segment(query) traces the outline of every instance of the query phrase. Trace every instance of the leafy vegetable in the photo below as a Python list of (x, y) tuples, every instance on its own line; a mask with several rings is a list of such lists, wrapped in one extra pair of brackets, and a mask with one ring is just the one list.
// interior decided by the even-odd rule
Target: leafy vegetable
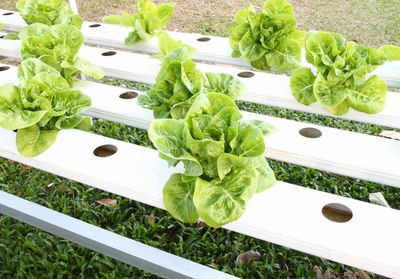
[(97, 79), (102, 78), (104, 74), (103, 70), (97, 66), (84, 59), (79, 57), (75, 58), (84, 41), (83, 36), (79, 29), (72, 25), (60, 24), (52, 26), (48, 26), (40, 23), (36, 23), (26, 27), (18, 34), (21, 41), (21, 53), (22, 59), (37, 58), (60, 72), (62, 77), (66, 79), (70, 86), (72, 86), (72, 78), (82, 72)]
[(21, 89), (11, 84), (5, 84), (0, 87), (0, 126), (6, 129), (13, 130), (18, 129), (16, 137), (16, 142), (18, 150), (23, 156), (30, 157), (36, 156), (44, 152), (55, 142), (58, 132), (62, 129), (67, 129), (78, 128), (86, 131), (90, 130), (91, 123), (91, 119), (78, 114), (89, 108), (91, 103), (90, 98), (79, 91), (74, 89), (70, 89), (69, 85), (60, 75), (57, 71), (37, 59), (29, 59), (22, 62), (18, 69), (18, 74), (21, 79)]
[(382, 111), (385, 107), (387, 86), (384, 80), (377, 76), (373, 76), (366, 80), (366, 74), (372, 71), (386, 62), (396, 60), (400, 60), (400, 48), (389, 45), (377, 49), (364, 47), (353, 42), (346, 42), (345, 38), (339, 34), (334, 33), (310, 31), (306, 35), (305, 40), (306, 60), (317, 68), (317, 72), (316, 76), (309, 68), (300, 68), (294, 71), (291, 77), (291, 89), (295, 98), (302, 104), (309, 105), (317, 101), (323, 106), (327, 108), (332, 114), (341, 115), (347, 113), (350, 107), (361, 112), (372, 114)]
[(232, 51), (232, 57), (242, 57), (251, 61), (251, 65), (259, 69), (266, 70), (272, 67), (278, 70), (287, 71), (295, 69), (299, 67), (301, 62), (301, 49), (303, 45), (304, 37), (305, 32), (297, 31), (297, 24), (293, 14), (293, 10), (290, 4), (285, 0), (266, 0), (264, 3), (263, 12), (256, 15), (256, 10), (254, 6), (249, 4), (247, 10), (242, 10), (236, 13), (234, 19), (237, 24), (233, 26), (228, 30), (230, 35), (229, 40)]
[(276, 128), (270, 124), (259, 121), (244, 121), (234, 101), (228, 95), (212, 92), (204, 92), (192, 97), (193, 101), (186, 114), (184, 119), (161, 119), (153, 121), (149, 130), (149, 137), (160, 153), (160, 157), (168, 162), (170, 166), (176, 166), (179, 162), (183, 163), (186, 171), (182, 174), (173, 174), (164, 187), (163, 192), (164, 204), (173, 217), (185, 222), (196, 222), (200, 216), (210, 226), (219, 227), (240, 217), (244, 211), (247, 203), (254, 193), (261, 192), (273, 186), (276, 182), (274, 174), (263, 155), (265, 151), (264, 135), (275, 132)]
[(152, 56), (154, 57), (152, 58), (157, 58), (161, 60), (173, 50), (176, 48), (185, 47), (186, 47), (187, 51), (187, 52), (186, 56), (191, 59), (196, 53), (198, 51), (193, 47), (189, 45), (185, 44), (184, 44), (180, 41), (176, 41), (165, 31), (162, 30), (157, 33), (158, 39), (159, 51), (159, 55)]
[(49, 26), (54, 25), (61, 24), (65, 24), (72, 25), (80, 29), (83, 21), (79, 15), (74, 14), (72, 10), (69, 8), (69, 4), (63, 0), (19, 0), (16, 4), (17, 9), (19, 10), (22, 17), (28, 25), (36, 23), (41, 23)]
[(129, 15), (129, 14), (125, 12), (121, 12), (123, 16), (113, 15), (104, 17), (103, 20), (105, 22), (111, 24), (121, 25), (127, 27), (132, 27), (135, 31), (130, 32), (128, 36), (125, 40), (125, 45), (133, 45), (141, 40), (148, 41), (152, 39), (155, 34), (155, 30), (165, 28), (167, 23), (172, 17), (175, 3), (170, 3), (157, 5), (153, 3), (149, 0), (137, 0), (138, 10), (138, 14)]
[(145, 108), (152, 109), (155, 118), (171, 118), (179, 119), (184, 118), (193, 101), (199, 93), (206, 92), (217, 92), (224, 93), (233, 99), (237, 98), (248, 92), (243, 83), (227, 74), (211, 73), (206, 73), (207, 79), (203, 76), (201, 71), (196, 68), (196, 64), (191, 59), (193, 54), (193, 50), (185, 46), (173, 49), (168, 55), (163, 56), (163, 62), (160, 70), (156, 78), (156, 83), (152, 86), (148, 92), (139, 96), (138, 100), (139, 104)]

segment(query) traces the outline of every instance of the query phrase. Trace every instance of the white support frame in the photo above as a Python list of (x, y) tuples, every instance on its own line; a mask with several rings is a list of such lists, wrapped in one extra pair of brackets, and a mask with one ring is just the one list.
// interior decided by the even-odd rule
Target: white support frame
[(7, 193), (0, 191), (0, 213), (8, 216), (80, 245), (130, 265), (159, 276), (163, 278), (181, 278), (183, 279), (196, 278), (208, 279), (213, 278), (238, 278), (205, 266), (182, 258), (136, 241), (63, 214)]
[(79, 14), (77, 5), (76, 0), (68, 0), (70, 7), (70, 8), (75, 14)]

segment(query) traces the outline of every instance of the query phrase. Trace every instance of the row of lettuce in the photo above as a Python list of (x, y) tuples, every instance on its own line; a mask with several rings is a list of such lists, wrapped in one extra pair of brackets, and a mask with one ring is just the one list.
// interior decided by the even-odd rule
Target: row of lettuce
[[(159, 54), (154, 57), (163, 61), (155, 83), (148, 91), (138, 96), (138, 104), (153, 111), (156, 120), (152, 122), (148, 133), (161, 158), (167, 161), (169, 166), (183, 165), (184, 172), (172, 174), (163, 189), (163, 198), (166, 209), (176, 218), (184, 222), (197, 222), (200, 216), (210, 226), (219, 227), (240, 217), (253, 194), (262, 192), (276, 184), (274, 173), (263, 155), (265, 151), (264, 137), (278, 131), (272, 124), (256, 120), (244, 120), (234, 100), (247, 93), (247, 89), (242, 82), (227, 74), (201, 72), (192, 60), (196, 52), (194, 48), (173, 39), (164, 31), (158, 31)], [(18, 1), (17, 6), (28, 25), (15, 38), (21, 40), (21, 54), (23, 61), (18, 68), (19, 88), (9, 83), (0, 87), (0, 126), (12, 130), (18, 130), (16, 138), (18, 150), (24, 156), (32, 157), (42, 153), (55, 141), (59, 130), (73, 128), (88, 130), (91, 123), (90, 119), (79, 114), (90, 106), (90, 99), (79, 91), (72, 88), (74, 77), (82, 72), (100, 79), (103, 74), (101, 70), (87, 61), (76, 56), (83, 42), (83, 37), (79, 30), (82, 20), (68, 9), (64, 2), (59, 1), (57, 5), (47, 2), (48, 7), (39, 0)], [(135, 31), (129, 35), (128, 42), (136, 41), (146, 33), (153, 35), (151, 30), (163, 27), (174, 11), (171, 4), (155, 5), (149, 1), (138, 0), (139, 14), (129, 18), (126, 13), (120, 19), (135, 25)], [(157, 13), (160, 20), (148, 17), (153, 13)]]
[[(328, 109), (332, 114), (341, 115), (347, 113), (350, 107), (358, 111), (370, 114), (377, 113), (385, 109), (387, 86), (384, 80), (375, 75), (367, 79), (366, 75), (381, 65), (389, 61), (400, 60), (400, 48), (391, 45), (387, 45), (377, 49), (362, 46), (352, 42), (346, 42), (345, 38), (339, 34), (326, 32), (306, 32), (297, 30), (297, 23), (293, 13), (293, 9), (287, 0), (265, 0), (261, 13), (257, 13), (256, 7), (249, 4), (247, 9), (238, 11), (234, 18), (235, 24), (229, 30), (229, 42), (232, 49), (232, 57), (241, 57), (250, 61), (252, 66), (258, 69), (265, 70), (272, 68), (282, 71), (290, 71), (295, 70), (291, 78), (291, 88), (293, 95), (298, 102), (307, 105), (317, 102)], [(103, 18), (106, 23), (117, 24), (134, 29), (125, 41), (128, 46), (134, 44), (141, 40), (150, 40), (155, 33), (155, 29), (164, 28), (168, 20), (172, 17), (174, 4), (164, 4), (157, 6), (148, 1), (138, 1), (139, 14), (130, 15), (124, 12), (121, 16), (114, 15)], [(310, 68), (300, 68), (302, 60), (302, 51), (305, 47), (306, 61), (315, 67), (313, 72)]]
[[(18, 67), (19, 86), (7, 83), (0, 87), (0, 126), (10, 130), (16, 130), (16, 145), (19, 152), (25, 157), (34, 157), (46, 151), (56, 140), (59, 131), (63, 129), (70, 129), (74, 128), (89, 131), (91, 127), (91, 119), (80, 114), (91, 106), (90, 98), (78, 90), (72, 88), (73, 84), (73, 78), (79, 74), (84, 73), (95, 78), (101, 78), (105, 75), (102, 70), (88, 61), (77, 56), (78, 52), (84, 41), (80, 28), (82, 20), (78, 15), (74, 15), (66, 2), (60, 0), (57, 8), (51, 9), (45, 6), (41, 1), (22, 0), (17, 3), (18, 10), (30, 10), (34, 12), (23, 16), (28, 25), (19, 34), (11, 35), (21, 41), (21, 52), (22, 62)], [(46, 16), (42, 15), (45, 10)]]
[[(291, 78), (290, 87), (294, 97), (298, 102), (307, 105), (317, 102), (333, 114), (340, 115), (347, 113), (350, 107), (363, 113), (374, 114), (383, 110), (386, 103), (387, 86), (385, 81), (375, 75), (367, 78), (367, 74), (386, 62), (400, 60), (400, 48), (389, 44), (376, 49), (359, 45), (354, 42), (347, 42), (343, 36), (335, 33), (311, 31), (307, 32), (297, 30), (297, 23), (293, 13), (293, 9), (287, 0), (265, 0), (261, 13), (257, 13), (257, 8), (249, 3), (247, 9), (238, 11), (234, 18), (235, 23), (229, 30), (229, 40), (233, 57), (242, 57), (250, 61), (253, 67), (264, 70), (272, 68), (282, 71), (294, 71)], [(157, 5), (148, 0), (137, 0), (138, 13), (133, 15), (123, 12), (121, 16), (113, 15), (104, 17), (103, 22), (120, 25), (133, 29), (125, 40), (125, 44), (132, 45), (142, 40), (147, 42), (160, 33), (156, 31), (164, 28), (173, 15), (175, 3), (169, 3)], [(79, 28), (83, 20), (77, 15), (73, 15), (65, 1), (19, 0), (16, 7), (21, 11), (21, 15), (28, 24), (38, 22), (49, 25), (62, 23), (73, 25)], [(305, 49), (305, 58), (314, 68), (300, 68), (303, 48)]]

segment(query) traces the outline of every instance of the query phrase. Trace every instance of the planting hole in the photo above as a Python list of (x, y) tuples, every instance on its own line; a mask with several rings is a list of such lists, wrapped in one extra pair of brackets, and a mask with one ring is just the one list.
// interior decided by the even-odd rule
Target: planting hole
[(132, 91), (128, 91), (128, 92), (123, 93), (120, 95), (118, 96), (122, 99), (133, 99), (137, 97), (138, 95), (138, 93)]
[(256, 75), (252, 72), (246, 71), (245, 72), (241, 72), (237, 74), (239, 77), (244, 78), (250, 78), (255, 76)]
[(114, 51), (110, 51), (102, 53), (102, 56), (112, 56), (116, 54), (116, 52)]
[(5, 16), (12, 15), (15, 13), (11, 12), (8, 12), (1, 15)]
[(1, 35), (3, 36), (0, 36), (0, 39), (2, 39), (6, 36), (5, 35)]
[(5, 71), (11, 68), (8, 66), (1, 66), (0, 69), (0, 73), (1, 71)]
[(352, 219), (353, 215), (352, 211), (346, 206), (342, 204), (336, 203), (331, 203), (326, 205), (322, 208), (322, 212), (325, 217), (329, 220), (335, 222), (342, 223), (347, 222)]
[(114, 145), (106, 144), (108, 145), (103, 145), (96, 148), (93, 152), (94, 155), (98, 157), (108, 157), (113, 155), (117, 152), (118, 148)]
[(319, 130), (315, 128), (307, 127), (308, 128), (304, 128), (300, 130), (299, 129), (299, 133), (303, 136), (309, 138), (318, 138), (322, 136), (322, 132)]
[(102, 25), (100, 24), (93, 24), (88, 27), (94, 28), (99, 27)]
[(210, 38), (206, 37), (200, 37), (202, 38), (198, 38), (197, 41), (202, 42), (206, 42), (212, 40)]

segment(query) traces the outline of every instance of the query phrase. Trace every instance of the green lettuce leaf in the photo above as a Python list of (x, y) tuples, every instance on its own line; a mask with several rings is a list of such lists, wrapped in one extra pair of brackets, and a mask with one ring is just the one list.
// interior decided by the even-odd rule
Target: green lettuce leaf
[(25, 128), (17, 130), (16, 141), (17, 149), (20, 154), (26, 157), (34, 157), (42, 153), (48, 149), (56, 140), (58, 134), (58, 130), (49, 130), (41, 129), (36, 125), (32, 125), (32, 126)]
[(197, 213), (196, 208), (193, 202), (193, 196), (195, 188), (196, 178), (192, 177), (185, 176), (177, 173), (172, 175), (166, 183), (163, 189), (163, 200), (166, 210), (175, 218), (183, 222), (191, 223), (195, 223), (199, 217)]
[(156, 34), (156, 30), (165, 28), (167, 23), (172, 17), (175, 3), (170, 3), (157, 5), (148, 0), (137, 0), (138, 8), (138, 13), (131, 15), (125, 12), (122, 12), (122, 16), (114, 15), (107, 16), (103, 18), (103, 22), (111, 24), (120, 25), (133, 28), (135, 30), (131, 32), (125, 40), (125, 44), (129, 45), (133, 45), (141, 40), (148, 41), (152, 39)]
[(187, 149), (183, 135), (184, 124), (178, 120), (168, 119), (160, 119), (152, 122), (152, 123), (148, 131), (149, 137), (154, 145), (163, 155), (173, 159), (178, 160), (183, 162), (185, 166), (185, 175), (190, 176), (200, 176), (203, 172), (202, 168), (200, 164), (196, 158), (191, 155)]
[(375, 75), (371, 77), (364, 83), (356, 86), (354, 90), (350, 90), (350, 93), (346, 101), (351, 107), (359, 111), (370, 114), (378, 113), (384, 109), (386, 101), (386, 97), (387, 87), (386, 82), (382, 79)]
[(312, 72), (310, 68), (300, 68), (295, 70), (292, 74), (290, 82), (290, 87), (293, 94), (297, 101), (307, 106), (317, 101), (314, 95), (313, 86), (314, 88), (314, 83), (316, 78)]
[(242, 169), (234, 169), (221, 180), (219, 178), (211, 181), (210, 182), (199, 178), (196, 181), (195, 189), (193, 197), (193, 201), (200, 218), (204, 220), (208, 225), (216, 228), (233, 221), (239, 218), (245, 210), (245, 206), (255, 192), (257, 187), (257, 173), (255, 169), (251, 168), (246, 168)]

